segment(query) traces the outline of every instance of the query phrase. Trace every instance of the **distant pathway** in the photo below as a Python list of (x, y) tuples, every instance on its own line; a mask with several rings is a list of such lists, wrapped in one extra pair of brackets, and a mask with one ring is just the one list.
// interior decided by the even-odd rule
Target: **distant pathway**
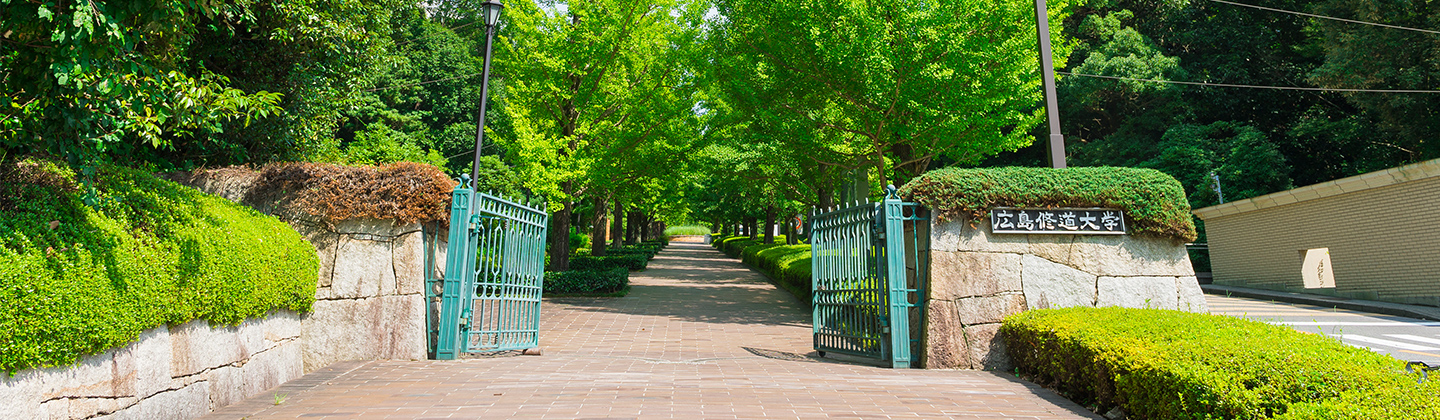
[(480, 358), (455, 361), (381, 361), (345, 363), (308, 375), (273, 392), (293, 391), (277, 406), (269, 393), (214, 414), (213, 418), (342, 418), (407, 419), (444, 418), (610, 418), (750, 419), (755, 418), (1002, 418), (1045, 419), (1097, 418), (1082, 408), (1043, 389), (999, 374), (977, 371), (896, 370), (872, 366), (860, 359), (816, 358), (811, 349), (809, 315), (790, 295), (765, 282), (763, 277), (706, 245), (674, 242), (642, 272), (632, 273), (633, 291), (625, 298), (578, 298), (546, 299), (542, 314), (541, 342), (545, 355)]

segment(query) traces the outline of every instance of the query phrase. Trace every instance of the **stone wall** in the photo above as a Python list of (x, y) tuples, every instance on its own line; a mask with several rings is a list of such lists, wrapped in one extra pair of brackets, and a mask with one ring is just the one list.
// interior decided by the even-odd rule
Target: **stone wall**
[(997, 336), (1001, 320), (1008, 315), (1032, 309), (1090, 306), (1144, 307), (1206, 312), (1205, 302), (1182, 242), (1127, 235), (992, 235), (987, 221), (954, 220), (936, 223), (932, 232), (931, 274), (927, 319), (925, 362), (926, 368), (993, 369), (1005, 370), (1010, 368), (1002, 340)]
[(277, 311), (264, 318), (247, 320), (237, 326), (213, 327), (203, 320), (197, 320), (173, 327), (156, 327), (143, 332), (138, 340), (126, 346), (83, 358), (76, 366), (23, 370), (10, 377), (0, 376), (0, 400), (5, 403), (0, 412), (0, 419), (72, 419), (76, 418), (149, 419), (192, 418), (256, 395), (302, 375), (302, 318), (290, 311)]
[[(179, 182), (251, 207), (286, 221), (316, 247), (320, 262), (319, 285), (313, 312), (301, 316), (303, 371), (308, 373), (338, 361), (388, 359), (426, 359), (424, 278), (425, 250), (421, 223), (399, 224), (392, 220), (362, 219), (329, 224), (314, 216), (287, 209), (274, 198), (253, 192), (258, 172), (232, 169), (200, 170), (171, 178)], [(443, 270), (443, 260), (433, 266)]]

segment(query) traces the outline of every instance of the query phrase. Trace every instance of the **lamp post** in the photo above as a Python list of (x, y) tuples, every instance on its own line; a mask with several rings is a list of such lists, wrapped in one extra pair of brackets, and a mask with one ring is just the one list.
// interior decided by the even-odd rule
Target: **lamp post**
[(1047, 155), (1053, 168), (1062, 169), (1067, 167), (1066, 163), (1064, 141), (1060, 129), (1056, 99), (1055, 77), (1053, 71), (1050, 36), (1048, 25), (1048, 16), (1045, 0), (1036, 0), (1037, 27), (1040, 55), (1040, 69), (1046, 103), (1046, 110), (1049, 126), (1049, 134), (1047, 146)]
[(482, 86), (476, 135), (475, 140), (475, 149), (471, 177), (472, 181), (478, 182), (478, 174), (485, 129), (486, 115), (488, 100), (488, 87), (490, 75), (493, 36), (499, 17), (504, 6), (496, 0), (487, 0), (480, 5), (486, 25), (486, 33), (484, 45), (484, 55), (482, 75)]

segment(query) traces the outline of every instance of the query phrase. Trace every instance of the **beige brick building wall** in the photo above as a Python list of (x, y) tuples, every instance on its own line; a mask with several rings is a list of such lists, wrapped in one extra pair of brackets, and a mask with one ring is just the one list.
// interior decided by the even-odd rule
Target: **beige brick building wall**
[[(1207, 208), (1194, 211), (1205, 221), (1215, 284), (1328, 294), (1359, 298), (1440, 306), (1440, 159), (1357, 176)], [(1304, 250), (1328, 247), (1335, 288), (1305, 289), (1301, 271)]]

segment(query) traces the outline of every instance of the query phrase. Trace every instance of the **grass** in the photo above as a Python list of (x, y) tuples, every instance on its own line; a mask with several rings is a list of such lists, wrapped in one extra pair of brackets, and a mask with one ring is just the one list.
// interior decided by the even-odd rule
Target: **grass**
[(684, 226), (673, 226), (665, 229), (664, 234), (666, 237), (681, 236), (686, 236), (709, 235), (711, 231), (709, 227), (697, 225), (686, 225)]

